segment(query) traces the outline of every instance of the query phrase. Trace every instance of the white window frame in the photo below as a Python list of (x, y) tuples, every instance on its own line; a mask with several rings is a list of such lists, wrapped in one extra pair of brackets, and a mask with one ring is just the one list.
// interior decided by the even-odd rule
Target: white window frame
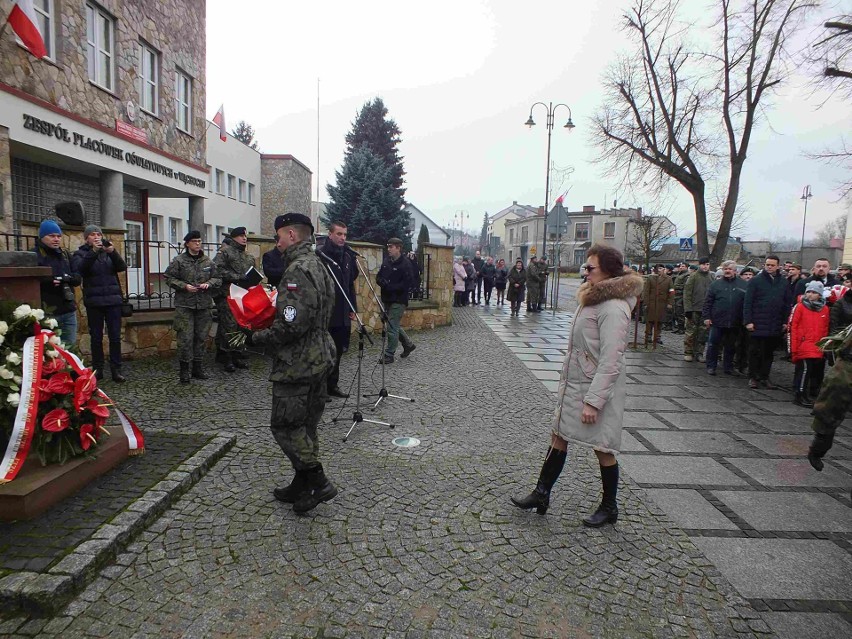
[[(33, 5), (36, 13), (37, 27), (44, 41), (47, 52), (46, 58), (52, 61), (56, 62), (55, 49), (54, 6), (54, 0), (34, 0)], [(26, 48), (23, 42), (15, 34), (15, 39), (18, 45)]]
[(255, 200), (256, 198), (255, 188), (256, 189), (255, 185), (251, 183), (248, 183), (248, 202), (251, 206), (256, 204)]
[(210, 243), (210, 237), (213, 231), (212, 225), (208, 224), (204, 224), (202, 240), (203, 243)]
[(176, 66), (175, 97), (175, 120), (177, 129), (191, 135), (192, 133), (192, 99), (193, 81), (192, 77)]
[[(88, 76), (90, 81), (96, 85), (110, 92), (114, 92), (116, 83), (115, 70), (115, 18), (100, 6), (92, 2), (86, 2), (86, 13), (87, 27), (86, 31)], [(101, 64), (101, 57), (107, 58), (109, 74), (108, 82), (102, 77)], [(105, 43), (101, 27), (105, 23), (110, 26), (108, 37), (109, 42)]]
[(523, 243), (527, 243), (529, 240), (529, 227), (527, 226), (522, 226), (521, 229), (521, 237), (520, 241), (523, 245)]
[(246, 188), (247, 182), (242, 179), (238, 179), (238, 200), (241, 202), (246, 202), (247, 198), (246, 192)]
[(181, 237), (181, 222), (182, 222), (179, 218), (175, 218), (169, 217), (169, 240), (170, 244), (175, 245), (179, 245)]
[(220, 195), (224, 195), (225, 172), (219, 169), (215, 169), (215, 192)]
[(153, 242), (159, 242), (161, 237), (162, 221), (162, 216), (151, 214), (149, 224), (149, 240)]
[(236, 177), (231, 174), (227, 174), (227, 197), (232, 199), (236, 199)]
[[(139, 67), (138, 71), (139, 87), (139, 105), (142, 110), (155, 116), (159, 116), (159, 101), (160, 53), (144, 41), (139, 41)], [(153, 59), (153, 67), (150, 71), (150, 77), (146, 76), (146, 72), (145, 63), (152, 57)], [(146, 101), (149, 88), (153, 88), (153, 104), (147, 106)]]
[[(614, 239), (616, 234), (616, 222), (604, 222), (604, 228), (603, 233), (604, 239)], [(608, 235), (607, 232), (607, 226), (612, 225), (612, 233)]]
[(225, 233), (226, 230), (224, 226), (216, 225), (216, 236), (212, 242), (214, 243), (218, 243)]

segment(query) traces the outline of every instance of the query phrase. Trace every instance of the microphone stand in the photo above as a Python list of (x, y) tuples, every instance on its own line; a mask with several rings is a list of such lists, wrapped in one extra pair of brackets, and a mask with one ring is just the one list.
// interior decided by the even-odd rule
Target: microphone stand
[(381, 362), (381, 387), (378, 393), (374, 394), (367, 394), (363, 397), (379, 397), (373, 406), (374, 411), (384, 399), (389, 398), (399, 399), (413, 403), (416, 400), (408, 397), (390, 394), (385, 385), (386, 376), (385, 349), (387, 338), (387, 327), (389, 320), (386, 310), (383, 304), (362, 264), (356, 259), (359, 268), (365, 279), (374, 299), (377, 303), (382, 324)]
[[(334, 272), (334, 267), (340, 268), (334, 261), (319, 249), (315, 253), (325, 262), (326, 267), (356, 320), (358, 324), (358, 362), (356, 376), (356, 403), (353, 414), (351, 427), (343, 438), (343, 442), (347, 441), (354, 428), (360, 423), (364, 422), (378, 425), (387, 426), (391, 429), (395, 428), (393, 424), (364, 418), (360, 408), (362, 373), (362, 366), (364, 355), (364, 342), (365, 338), (373, 344), (372, 340), (368, 334), (365, 326), (344, 288)], [(332, 422), (345, 421), (344, 418), (332, 418)]]

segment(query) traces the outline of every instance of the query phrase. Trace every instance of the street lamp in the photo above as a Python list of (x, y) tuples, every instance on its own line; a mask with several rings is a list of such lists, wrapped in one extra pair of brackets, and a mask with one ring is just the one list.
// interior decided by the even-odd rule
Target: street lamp
[(812, 196), (810, 185), (805, 185), (802, 195), (800, 199), (804, 201), (804, 210), (802, 234), (800, 249), (800, 256), (799, 260), (800, 264), (804, 262), (804, 243), (808, 201)]
[(458, 219), (460, 231), (460, 239), (459, 241), (460, 245), (464, 246), (464, 223), (465, 217), (469, 220), (469, 214), (462, 210), (459, 210), (454, 216), (454, 221)]
[(570, 133), (575, 127), (572, 120), (571, 108), (561, 102), (555, 105), (551, 102), (546, 104), (542, 102), (536, 102), (531, 106), (529, 117), (525, 125), (531, 128), (536, 124), (532, 116), (532, 112), (537, 105), (542, 105), (546, 108), (547, 148), (546, 181), (544, 216), (544, 226), (542, 250), (542, 255), (546, 254), (547, 225), (547, 221), (549, 202), (550, 158), (551, 150), (551, 136), (554, 125), (554, 112), (560, 107), (565, 107), (569, 113), (568, 121), (564, 126)]

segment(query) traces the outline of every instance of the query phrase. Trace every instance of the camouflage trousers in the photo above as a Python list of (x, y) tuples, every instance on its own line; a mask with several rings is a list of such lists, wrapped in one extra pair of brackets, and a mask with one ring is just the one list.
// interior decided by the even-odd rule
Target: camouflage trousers
[(697, 312), (688, 312), (685, 314), (686, 320), (686, 330), (684, 340), (684, 354), (696, 356), (703, 354), (705, 345), (707, 340), (707, 332), (701, 319), (701, 314)]
[(173, 326), (177, 336), (178, 358), (180, 362), (189, 362), (203, 359), (205, 343), (212, 325), (212, 314), (210, 309), (196, 309), (181, 307), (176, 307)]
[(326, 405), (327, 389), (326, 375), (303, 384), (273, 383), (272, 402), (271, 429), (274, 438), (290, 461), (295, 471), (306, 471), (319, 465), (319, 446), (317, 428)]
[(824, 379), (820, 393), (814, 404), (812, 429), (816, 435), (811, 447), (817, 457), (822, 457), (831, 448), (836, 429), (843, 421), (852, 404), (852, 361), (838, 358), (834, 366), (830, 368)]
[(225, 352), (229, 352), (236, 349), (232, 348), (229, 344), (232, 334), (239, 332), (239, 327), (228, 305), (226, 297), (222, 297), (215, 300), (218, 315), (216, 337), (216, 343), (219, 351)]
[(686, 321), (683, 301), (682, 297), (678, 298), (677, 295), (674, 299), (673, 308), (673, 314), (672, 325), (675, 330), (684, 330)]

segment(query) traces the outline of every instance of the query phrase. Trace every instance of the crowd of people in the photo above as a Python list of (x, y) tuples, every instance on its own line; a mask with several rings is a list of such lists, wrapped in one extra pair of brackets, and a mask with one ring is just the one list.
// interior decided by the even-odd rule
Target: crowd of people
[(493, 257), (481, 258), (481, 251), (476, 251), (475, 257), (471, 259), (467, 256), (456, 257), (453, 266), (454, 307), (483, 304), (490, 307), (493, 292), (496, 290), (495, 305), (504, 305), (507, 298), (510, 303), (510, 315), (518, 316), (522, 303), (526, 300), (528, 313), (540, 313), (545, 302), (549, 269), (546, 256), (540, 258), (532, 257), (525, 268), (522, 259), (518, 258), (512, 268), (508, 268), (504, 259), (500, 258), (495, 262)]

